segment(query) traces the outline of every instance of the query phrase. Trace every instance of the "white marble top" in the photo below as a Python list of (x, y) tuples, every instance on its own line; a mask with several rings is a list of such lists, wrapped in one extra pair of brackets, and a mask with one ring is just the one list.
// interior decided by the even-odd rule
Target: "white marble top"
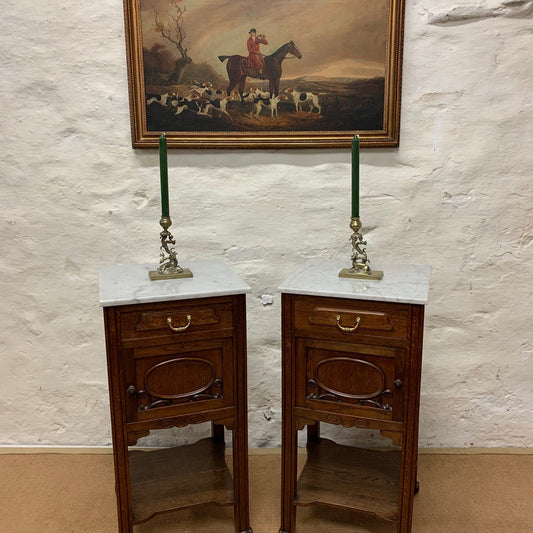
[(100, 271), (99, 287), (100, 291), (100, 305), (104, 307), (109, 306), (142, 303), (166, 301), (248, 293), (251, 289), (227, 266), (219, 260), (186, 261), (182, 266), (190, 268), (193, 273), (193, 278), (150, 281), (148, 272), (156, 268), (155, 264), (141, 265), (118, 265), (105, 268)]
[(281, 285), (279, 289), (282, 293), (322, 296), (368, 300), (420, 304), (427, 304), (430, 276), (430, 267), (418, 265), (386, 264), (371, 265), (374, 270), (382, 270), (384, 274), (383, 280), (363, 280), (338, 277), (340, 269), (351, 266), (350, 261), (311, 260), (302, 266)]

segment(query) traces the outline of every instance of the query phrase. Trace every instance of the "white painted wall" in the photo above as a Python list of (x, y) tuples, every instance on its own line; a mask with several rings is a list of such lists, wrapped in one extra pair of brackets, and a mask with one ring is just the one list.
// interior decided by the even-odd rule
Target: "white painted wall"
[[(530, 446), (533, 438), (532, 240), (533, 2), (407, 0), (403, 86), (401, 148), (362, 152), (362, 212), (371, 258), (430, 264), (434, 269), (427, 313), (420, 433), (421, 446)], [(97, 4), (70, 0), (5, 0), (0, 21), (1, 95), (1, 292), (0, 443), (20, 445), (108, 445), (110, 441), (104, 338), (97, 282), (99, 268), (112, 264), (157, 261), (159, 205), (157, 152), (131, 150), (122, 2), (105, 0)], [(280, 299), (275, 289), (293, 270), (309, 257), (349, 257), (349, 152), (339, 151), (172, 151), (169, 156), (171, 206), (182, 264), (193, 258), (221, 257), (254, 288), (249, 300), (249, 394), (250, 438), (252, 446), (277, 446), (280, 440)], [(262, 306), (260, 296), (274, 294), (273, 305)]]

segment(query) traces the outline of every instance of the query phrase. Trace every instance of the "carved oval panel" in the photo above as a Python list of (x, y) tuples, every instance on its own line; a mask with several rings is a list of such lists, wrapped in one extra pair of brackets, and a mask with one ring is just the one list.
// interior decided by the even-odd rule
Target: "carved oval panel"
[(175, 399), (189, 397), (203, 392), (210, 388), (214, 381), (215, 377), (215, 369), (212, 363), (205, 359), (185, 357), (168, 360), (151, 367), (146, 373), (144, 379), (144, 387), (147, 393), (154, 397), (164, 399)]
[(370, 399), (380, 395), (385, 390), (385, 376), (383, 371), (375, 364), (365, 360), (342, 357), (324, 359), (317, 364), (314, 370), (314, 380), (322, 389), (341, 398), (361, 399)]

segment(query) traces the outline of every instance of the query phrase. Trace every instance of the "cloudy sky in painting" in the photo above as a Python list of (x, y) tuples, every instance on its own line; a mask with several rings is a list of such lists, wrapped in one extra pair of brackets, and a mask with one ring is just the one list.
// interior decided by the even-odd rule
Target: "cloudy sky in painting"
[[(206, 62), (225, 76), (225, 66), (216, 59), (218, 55), (247, 54), (246, 45), (249, 30), (254, 27), (261, 33), (265, 33), (270, 44), (261, 46), (262, 53), (268, 55), (292, 39), (304, 56), (301, 60), (284, 61), (284, 78), (303, 76), (329, 76), (369, 77), (384, 75), (384, 69), (389, 0), (245, 0), (182, 0), (181, 5), (186, 7), (184, 18), (184, 29), (187, 35), (185, 43), (189, 50), (190, 57), (197, 63)], [(141, 17), (143, 33), (143, 47), (149, 48), (157, 43), (165, 45), (174, 53), (172, 46), (153, 31), (154, 9), (158, 11), (160, 20), (164, 21), (169, 8), (167, 0), (141, 0)]]

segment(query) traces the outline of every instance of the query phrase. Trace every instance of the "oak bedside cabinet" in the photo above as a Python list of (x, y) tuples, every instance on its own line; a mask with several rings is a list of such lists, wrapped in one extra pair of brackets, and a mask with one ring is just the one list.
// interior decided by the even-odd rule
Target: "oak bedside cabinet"
[[(341, 262), (310, 261), (285, 281), (280, 288), (282, 295), (282, 519), (280, 533), (296, 533), (296, 507), (317, 504), (352, 511), (354, 527), (362, 517), (375, 521), (376, 529), (366, 524), (364, 531), (411, 532), (413, 498), (417, 488), (418, 416), (419, 408), (424, 309), (428, 294), (430, 269), (423, 266), (384, 265), (384, 277), (381, 281), (338, 278)], [(380, 432), (391, 446), (378, 448), (367, 445), (345, 446), (320, 437), (320, 423), (344, 426), (349, 434)], [(297, 433), (307, 425), (307, 461), (297, 481)]]
[[(148, 280), (149, 265), (112, 266), (100, 272), (100, 302), (104, 311), (117, 501), (120, 533), (131, 533), (135, 524), (140, 524), (160, 513), (213, 502), (224, 505), (233, 505), (235, 531), (249, 533), (247, 413), (246, 346), (246, 294), (251, 289), (220, 261), (190, 261), (193, 278), (158, 281)], [(200, 440), (195, 444), (151, 451), (136, 451), (130, 447), (152, 431), (204, 422), (212, 422), (212, 437)], [(233, 477), (226, 468), (224, 427), (232, 431), (233, 453)]]

